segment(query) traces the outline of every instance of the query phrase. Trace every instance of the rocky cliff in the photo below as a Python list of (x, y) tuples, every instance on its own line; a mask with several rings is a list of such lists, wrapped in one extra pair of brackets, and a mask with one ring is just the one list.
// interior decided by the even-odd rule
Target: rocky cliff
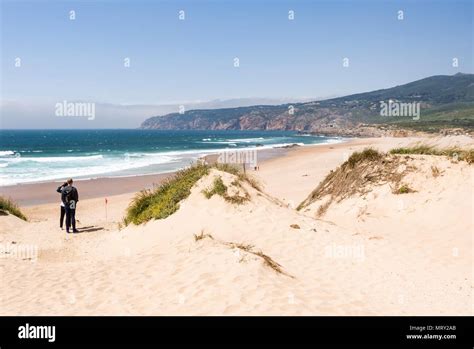
[[(200, 129), (211, 130), (291, 130), (329, 134), (345, 134), (364, 125), (396, 125), (423, 130), (432, 128), (437, 129), (451, 127), (474, 128), (474, 74), (458, 74), (451, 76), (435, 76), (391, 88), (314, 102), (287, 104), (272, 106), (259, 105), (255, 106), (220, 109), (192, 110), (181, 113), (174, 113), (149, 118), (142, 123), (141, 128), (147, 129), (182, 130)], [(390, 102), (399, 103), (418, 103), (420, 110), (420, 119), (414, 121), (413, 115), (384, 115), (381, 111), (381, 104)]]

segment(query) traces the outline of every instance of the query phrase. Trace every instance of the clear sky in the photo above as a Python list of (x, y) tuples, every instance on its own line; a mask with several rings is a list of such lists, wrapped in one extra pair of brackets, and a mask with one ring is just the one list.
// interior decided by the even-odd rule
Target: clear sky
[[(1, 0), (1, 73), (2, 101), (15, 101), (26, 108), (37, 103), (77, 100), (116, 104), (155, 104), (237, 98), (290, 98), (322, 97), (362, 92), (402, 84), (432, 75), (473, 72), (473, 1), (428, 1), (420, 0), (398, 1), (300, 1), (227, 0), (215, 1), (196, 0), (188, 1), (20, 1)], [(185, 21), (178, 19), (179, 10), (185, 10)], [(69, 10), (75, 10), (76, 20), (69, 20)], [(294, 10), (295, 20), (288, 20), (288, 10)], [(459, 67), (451, 66), (454, 57), (459, 59)], [(240, 58), (240, 67), (234, 67), (234, 57)], [(397, 19), (399, 9), (404, 12), (404, 20)], [(124, 67), (124, 60), (130, 57), (130, 68)], [(21, 67), (15, 67), (15, 58), (21, 58)], [(349, 58), (349, 67), (343, 67), (344, 57)]]

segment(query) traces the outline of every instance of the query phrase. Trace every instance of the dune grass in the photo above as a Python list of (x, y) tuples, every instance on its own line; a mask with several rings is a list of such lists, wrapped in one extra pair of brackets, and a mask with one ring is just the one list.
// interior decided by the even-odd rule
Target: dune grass
[(239, 243), (229, 242), (223, 242), (223, 244), (228, 246), (233, 249), (238, 249), (240, 250), (256, 256), (262, 259), (265, 265), (269, 267), (279, 274), (285, 275), (291, 278), (295, 278), (283, 270), (283, 267), (269, 256), (265, 254), (261, 251), (255, 251), (253, 245)]
[(436, 166), (431, 166), (432, 176), (436, 178), (437, 177), (441, 175), (442, 173), (442, 171)]
[[(210, 234), (206, 234), (203, 229), (199, 235), (194, 233), (194, 238), (195, 242), (197, 242), (208, 238), (219, 244), (226, 246), (232, 249), (237, 249), (261, 258), (264, 264), (272, 269), (279, 274), (287, 276), (291, 278), (296, 278), (288, 273), (284, 271), (283, 267), (269, 256), (265, 254), (260, 250), (255, 251), (255, 247), (253, 245), (249, 244), (240, 243), (217, 240)], [(243, 260), (241, 259), (239, 262)]]
[(353, 168), (359, 163), (365, 161), (376, 161), (382, 158), (384, 155), (378, 151), (372, 148), (367, 148), (360, 152), (354, 152), (348, 159), (346, 163), (346, 164), (352, 168)]
[(207, 199), (210, 199), (215, 194), (219, 195), (223, 197), (226, 195), (227, 191), (227, 187), (223, 182), (221, 177), (216, 177), (213, 182), (213, 186), (209, 189), (203, 190), (203, 193)]
[[(408, 165), (407, 160), (403, 158), (380, 152), (371, 148), (367, 148), (360, 152), (355, 152), (340, 166), (335, 170), (330, 172), (326, 177), (296, 209), (300, 210), (319, 200), (326, 199), (319, 207), (316, 212), (317, 217), (323, 216), (333, 202), (339, 202), (355, 194), (364, 195), (370, 191), (371, 186), (387, 184), (393, 185), (397, 188), (400, 188), (400, 182), (408, 172), (414, 170), (413, 166)], [(402, 188), (399, 193), (404, 193), (405, 188)], [(397, 170), (404, 167), (402, 171)]]
[[(474, 149), (466, 150), (454, 147), (441, 149), (430, 146), (422, 145), (417, 146), (391, 149), (388, 154), (380, 152), (371, 148), (367, 148), (360, 152), (355, 152), (339, 167), (335, 170), (330, 172), (326, 177), (296, 209), (301, 210), (316, 201), (328, 196), (328, 200), (319, 207), (317, 211), (317, 216), (323, 216), (333, 201), (339, 202), (344, 199), (355, 194), (366, 194), (366, 190), (367, 184), (373, 184), (378, 185), (387, 183), (395, 185), (394, 194), (406, 194), (415, 192), (416, 191), (406, 185), (402, 185), (401, 181), (407, 173), (414, 170), (413, 166), (408, 165), (407, 158), (393, 155), (423, 155), (446, 156), (450, 158), (454, 161), (465, 161), (470, 164), (474, 163)], [(438, 168), (432, 167), (431, 169), (434, 177), (440, 176), (441, 172)], [(398, 171), (399, 166), (404, 164), (407, 167), (401, 172)]]
[(156, 189), (152, 191), (148, 190), (142, 191), (137, 194), (127, 209), (126, 215), (124, 219), (125, 226), (131, 223), (138, 225), (146, 222), (152, 219), (162, 219), (167, 217), (175, 212), (179, 209), (179, 202), (189, 196), (192, 188), (197, 181), (209, 172), (210, 167), (202, 164), (196, 164), (186, 169), (179, 171), (172, 177), (166, 180)]
[(409, 147), (395, 148), (390, 151), (391, 154), (410, 155), (426, 155), (445, 156), (461, 161), (465, 161), (469, 164), (474, 164), (474, 149), (465, 150), (456, 147), (440, 149), (431, 146), (421, 145), (419, 146)]
[[(330, 199), (327, 203), (321, 206), (318, 211), (318, 216), (323, 215), (333, 200), (339, 201), (354, 194), (363, 188), (366, 182), (370, 182), (376, 179), (378, 175), (369, 175), (375, 168), (375, 164), (383, 163), (385, 154), (371, 148), (367, 148), (360, 152), (355, 152), (339, 167), (335, 170), (330, 172), (326, 177), (310, 194), (305, 200), (298, 205), (297, 210), (300, 210), (309, 205), (313, 202), (329, 195)], [(381, 166), (383, 168), (386, 166)]]
[(26, 216), (20, 209), (16, 203), (9, 198), (6, 198), (2, 196), (0, 196), (0, 212), (7, 213), (11, 214), (23, 220), (27, 221), (27, 217)]
[(210, 234), (206, 234), (204, 230), (201, 230), (200, 234), (198, 235), (199, 234), (194, 234), (194, 238), (196, 242), (205, 238), (211, 238), (209, 239), (214, 240), (213, 236)]
[(207, 199), (209, 199), (216, 194), (222, 197), (226, 201), (230, 203), (239, 205), (244, 203), (250, 199), (250, 195), (248, 193), (243, 187), (239, 179), (234, 180), (231, 185), (239, 188), (239, 192), (243, 190), (244, 196), (239, 195), (239, 193), (232, 195), (228, 195), (228, 188), (223, 182), (222, 178), (220, 176), (215, 178), (213, 182), (212, 187), (202, 191)]
[(239, 181), (244, 181), (246, 182), (255, 189), (259, 191), (261, 191), (261, 187), (257, 180), (254, 178), (243, 172), (243, 170), (239, 167), (235, 165), (231, 164), (221, 163), (216, 163), (213, 167), (217, 169), (218, 170), (232, 174), (236, 176), (237, 176)]
[[(179, 209), (179, 202), (188, 197), (191, 193), (191, 189), (199, 179), (208, 174), (212, 168), (233, 174), (240, 180), (245, 181), (255, 188), (259, 188), (258, 183), (251, 177), (243, 173), (240, 169), (235, 166), (227, 164), (216, 164), (211, 166), (200, 163), (179, 171), (173, 176), (164, 181), (159, 187), (153, 190), (145, 190), (138, 193), (132, 201), (127, 209), (125, 217), (123, 220), (124, 225), (128, 225), (131, 223), (138, 225), (153, 219), (163, 219), (168, 217)], [(224, 188), (226, 193), (227, 189), (221, 178), (215, 189), (217, 194), (224, 195)], [(242, 202), (241, 197), (229, 196), (225, 200), (232, 202), (238, 203)], [(215, 194), (209, 192), (206, 196)], [(247, 196), (243, 199), (248, 200)]]

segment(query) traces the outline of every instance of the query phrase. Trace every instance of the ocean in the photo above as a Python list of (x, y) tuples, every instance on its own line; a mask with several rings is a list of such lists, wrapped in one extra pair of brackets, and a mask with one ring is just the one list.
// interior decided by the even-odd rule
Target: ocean
[(57, 180), (63, 180), (70, 177), (80, 179), (104, 177), (127, 176), (170, 172), (187, 166), (203, 155), (235, 149), (260, 149), (280, 147), (293, 144), (303, 145), (323, 143), (339, 143), (342, 138), (303, 135), (290, 131), (173, 131), (128, 129), (130, 130), (0, 130), (0, 186)]

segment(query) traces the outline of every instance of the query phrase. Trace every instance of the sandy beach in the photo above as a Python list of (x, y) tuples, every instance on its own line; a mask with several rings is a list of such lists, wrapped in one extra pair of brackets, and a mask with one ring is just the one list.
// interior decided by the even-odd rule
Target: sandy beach
[[(87, 179), (75, 179), (76, 186), (81, 188), (81, 195), (80, 200), (100, 198), (104, 199), (113, 196), (136, 192), (146, 189), (152, 189), (160, 184), (165, 179), (173, 175), (175, 172), (163, 173), (143, 175), (138, 175), (122, 177), (106, 177)], [(65, 181), (53, 181), (51, 182), (29, 183), (5, 186), (0, 186), (0, 195), (11, 198), (21, 206), (31, 206), (49, 203), (59, 203), (59, 196), (55, 190)], [(267, 149), (257, 150), (259, 162), (264, 162), (274, 158), (284, 156), (288, 151), (288, 149), (282, 148), (271, 148)], [(217, 158), (216, 153), (202, 157), (205, 161), (215, 162)]]
[[(144, 176), (77, 181), (76, 185), (81, 196), (77, 211), (79, 234), (67, 234), (59, 228), (59, 197), (54, 191), (56, 183), (45, 183), (3, 188), (1, 193), (17, 200), (30, 221), (26, 222), (10, 215), (0, 215), (0, 278), (0, 315), (473, 315), (473, 284), (474, 174), (472, 165), (442, 156), (412, 155), (402, 166), (413, 169), (403, 179), (414, 191), (403, 195), (395, 195), (389, 185), (373, 185), (369, 191), (331, 204), (322, 217), (317, 214), (322, 201), (314, 201), (300, 210), (295, 210), (329, 173), (346, 161), (352, 153), (370, 146), (385, 152), (394, 148), (422, 143), (446, 148), (456, 146), (473, 149), (474, 140), (466, 136), (425, 138), (361, 138), (342, 143), (293, 148), (262, 162), (259, 171), (248, 171), (260, 184), (261, 190), (245, 184), (250, 200), (243, 205), (234, 205), (215, 195), (208, 200), (202, 193), (219, 176), (229, 187), (235, 179), (230, 173), (213, 170), (193, 187), (190, 196), (181, 202), (179, 210), (167, 218), (125, 227), (121, 225), (126, 209), (137, 191), (157, 185), (165, 176)], [(433, 167), (440, 173), (434, 176)]]

